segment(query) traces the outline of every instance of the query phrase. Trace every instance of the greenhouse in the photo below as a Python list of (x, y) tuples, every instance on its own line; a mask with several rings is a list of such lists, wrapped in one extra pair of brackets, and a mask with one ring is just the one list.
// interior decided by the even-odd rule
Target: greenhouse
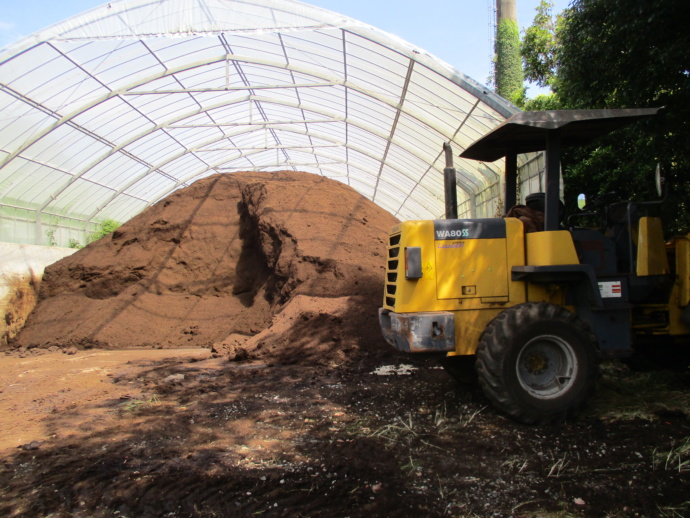
[(483, 163), (458, 158), (458, 153), (517, 111), (515, 107), (475, 81), (412, 44), (348, 17), (303, 3), (287, 0), (127, 0), (108, 3), (27, 37), (0, 50), (0, 242), (62, 246), (81, 241), (104, 220), (124, 222), (176, 190), (215, 173), (294, 170), (321, 175), (345, 183), (401, 220), (440, 218), (444, 213), (443, 191), (444, 141), (454, 148), (460, 217), (494, 216), (498, 206), (503, 162)]

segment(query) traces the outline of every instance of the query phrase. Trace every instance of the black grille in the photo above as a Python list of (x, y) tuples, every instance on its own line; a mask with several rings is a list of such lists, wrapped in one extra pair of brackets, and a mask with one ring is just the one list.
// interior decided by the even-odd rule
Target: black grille
[(400, 250), (401, 233), (389, 236), (388, 259), (387, 264), (385, 296), (385, 305), (391, 309), (394, 309), (395, 305), (395, 295), (397, 287), (396, 283), (398, 278), (398, 273)]

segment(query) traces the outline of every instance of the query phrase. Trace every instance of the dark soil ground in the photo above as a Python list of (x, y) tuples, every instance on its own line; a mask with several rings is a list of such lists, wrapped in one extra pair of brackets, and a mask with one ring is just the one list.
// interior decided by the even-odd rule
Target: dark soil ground
[[(3, 435), (0, 471), (0, 515), (65, 517), (210, 516), (687, 516), (690, 511), (690, 425), (687, 414), (690, 379), (687, 372), (633, 373), (620, 364), (607, 364), (603, 385), (589, 411), (575, 421), (557, 426), (533, 427), (513, 423), (490, 408), (475, 386), (460, 385), (440, 368), (436, 358), (367, 355), (343, 365), (303, 365), (212, 358), (207, 351), (146, 351), (104, 352), (93, 350), (69, 354), (39, 351), (22, 359), (16, 353), (6, 356), (0, 396), (6, 396), (2, 417), (32, 423), (32, 435)], [(69, 363), (79, 366), (80, 378), (63, 371)], [(60, 379), (72, 388), (60, 389)]]

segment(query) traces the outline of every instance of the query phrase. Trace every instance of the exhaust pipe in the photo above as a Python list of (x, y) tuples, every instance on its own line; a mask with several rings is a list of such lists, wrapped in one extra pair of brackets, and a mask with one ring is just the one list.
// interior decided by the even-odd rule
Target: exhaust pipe
[(445, 217), (447, 219), (457, 219), (458, 215), (457, 200), (456, 171), (453, 165), (452, 149), (449, 143), (443, 142), (443, 148), (445, 155), (444, 182)]

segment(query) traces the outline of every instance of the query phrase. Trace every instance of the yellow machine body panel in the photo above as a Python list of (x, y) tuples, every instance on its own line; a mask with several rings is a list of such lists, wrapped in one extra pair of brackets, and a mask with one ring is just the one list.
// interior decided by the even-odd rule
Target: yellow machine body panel
[(675, 239), (673, 245), (675, 253), (676, 275), (676, 288), (674, 292), (675, 297), (671, 299), (680, 307), (686, 307), (690, 302), (690, 233), (686, 236), (680, 237)]
[[(580, 264), (571, 233), (562, 229), (558, 231), (544, 231), (525, 234), (526, 248), (526, 264), (530, 266), (546, 266)], [(565, 290), (563, 285), (551, 285), (528, 283), (527, 288), (527, 294), (526, 301), (533, 302), (547, 302), (552, 304), (563, 305), (565, 301)]]
[(674, 253), (671, 255), (675, 257), (675, 282), (671, 293), (670, 302), (668, 306), (669, 316), (669, 335), (674, 336), (690, 334), (690, 325), (684, 321), (682, 317), (685, 310), (690, 303), (690, 233), (685, 236), (678, 237), (668, 244), (666, 248)]
[(574, 264), (579, 264), (578, 256), (570, 232), (563, 230), (558, 231), (545, 231), (526, 234), (527, 265), (534, 266), (544, 266)]
[[(438, 239), (434, 225), (435, 221), (408, 221), (393, 227), (390, 237), (384, 307), (399, 313), (422, 311), (452, 311), (484, 308), (496, 304), (503, 307), (508, 303), (519, 303), (525, 300), (525, 283), (510, 281), (510, 268), (514, 265), (525, 265), (524, 232), (522, 223), (518, 219), (507, 218), (492, 220), (504, 226), (503, 237), (460, 239)], [(421, 278), (406, 279), (406, 250), (409, 246), (421, 248)]]
[[(505, 308), (526, 301), (526, 283), (511, 281), (511, 267), (525, 265), (525, 234), (522, 222), (514, 218), (487, 220), (463, 220), (411, 221), (404, 222), (391, 229), (383, 307), (397, 314), (447, 312), (455, 314), (455, 350), (449, 354), (473, 354), (486, 324)], [(409, 270), (407, 262), (412, 247), (420, 249), (419, 277), (408, 278)]]
[(452, 241), (448, 243), (441, 242), (435, 246), (436, 264), (436, 286), (438, 299), (449, 299), (487, 297), (503, 298), (506, 303), (509, 295), (508, 286), (509, 275), (507, 261), (506, 238), (480, 239)]
[[(391, 232), (388, 253), (388, 262), (386, 276), (386, 286), (384, 300), (384, 307), (400, 313), (419, 311), (442, 311), (454, 308), (452, 304), (437, 300), (436, 293), (436, 263), (433, 246), (433, 220), (424, 221), (408, 221), (394, 227)], [(406, 279), (405, 272), (405, 249), (409, 246), (421, 247), (421, 254), (422, 276), (417, 279)]]
[[(690, 325), (682, 321), (683, 309), (679, 305), (672, 303), (668, 305), (669, 319), (669, 325), (668, 334), (671, 336), (690, 335)], [(677, 286), (673, 289), (671, 297), (672, 299), (676, 298)]]
[(660, 218), (656, 217), (641, 217), (638, 222), (637, 241), (637, 263), (636, 272), (637, 276), (665, 275), (670, 272), (669, 267), (667, 253), (663, 235), (662, 223)]
[(643, 334), (678, 336), (690, 334), (690, 322), (688, 322), (688, 306), (690, 302), (690, 234), (676, 237), (668, 243), (664, 242), (660, 218), (642, 217), (639, 222), (638, 238), (636, 243), (637, 249), (637, 258), (636, 273), (638, 277), (668, 275), (671, 271), (675, 273), (668, 303), (640, 304), (635, 307), (635, 319), (632, 324), (636, 331)]
[(456, 315), (455, 322), (455, 335), (456, 337), (455, 350), (447, 353), (450, 356), (470, 355), (475, 353), (481, 335), (486, 327), (504, 308), (488, 308), (480, 310), (470, 310), (464, 311)]

